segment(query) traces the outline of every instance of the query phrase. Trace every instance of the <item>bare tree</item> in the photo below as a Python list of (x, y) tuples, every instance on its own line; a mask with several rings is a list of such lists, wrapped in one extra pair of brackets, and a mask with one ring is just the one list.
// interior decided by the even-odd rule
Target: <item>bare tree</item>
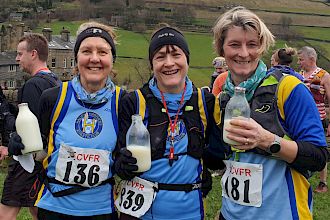
[(148, 67), (148, 65), (145, 60), (137, 62), (136, 62), (133, 67), (140, 83), (141, 83), (141, 85), (145, 84), (151, 76), (152, 74)]
[(291, 35), (290, 30), (290, 26), (292, 23), (292, 18), (287, 16), (282, 16), (280, 19), (280, 27), (281, 25), (280, 33), (281, 31), (280, 35), (284, 37), (283, 38), (288, 40), (289, 39)]
[(187, 5), (185, 6), (176, 7), (173, 12), (172, 16), (174, 20), (175, 21), (179, 24), (192, 24), (192, 23), (195, 18), (195, 12), (192, 8)]

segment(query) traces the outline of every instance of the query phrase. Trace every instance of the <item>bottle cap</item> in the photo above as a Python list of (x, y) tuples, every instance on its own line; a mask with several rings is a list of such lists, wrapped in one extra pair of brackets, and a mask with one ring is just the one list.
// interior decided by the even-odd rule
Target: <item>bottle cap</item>
[(22, 103), (18, 104), (18, 107), (23, 106), (28, 106), (28, 103)]

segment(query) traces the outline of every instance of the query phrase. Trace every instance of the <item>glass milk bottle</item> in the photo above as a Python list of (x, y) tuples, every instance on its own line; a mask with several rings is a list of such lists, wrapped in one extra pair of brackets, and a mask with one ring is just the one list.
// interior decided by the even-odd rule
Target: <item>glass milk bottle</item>
[(16, 119), (15, 126), (16, 124), (16, 130), (19, 136), (20, 136), (25, 147), (22, 151), (22, 154), (25, 154), (43, 150), (43, 145), (40, 131), (38, 121), (36, 117), (30, 110), (27, 103), (22, 103), (18, 105), (19, 110), (18, 115)]
[(138, 170), (135, 172), (144, 172), (150, 169), (151, 165), (151, 156), (150, 141), (150, 137), (149, 133), (147, 129), (144, 125), (142, 121), (142, 117), (140, 115), (136, 114), (132, 116), (132, 123), (126, 135), (126, 139), (127, 149), (131, 152), (133, 157), (136, 158), (137, 162)]
[(235, 91), (234, 94), (230, 99), (226, 106), (225, 111), (224, 121), (223, 138), (224, 142), (225, 142), (231, 145), (236, 145), (241, 144), (237, 142), (227, 138), (227, 136), (228, 132), (224, 129), (231, 126), (229, 122), (232, 118), (239, 117), (243, 119), (249, 119), (250, 117), (250, 107), (245, 96), (245, 88), (239, 87), (235, 87)]

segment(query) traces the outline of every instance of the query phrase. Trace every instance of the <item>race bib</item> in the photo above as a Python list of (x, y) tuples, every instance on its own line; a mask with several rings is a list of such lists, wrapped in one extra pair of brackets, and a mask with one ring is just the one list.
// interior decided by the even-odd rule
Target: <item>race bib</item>
[(155, 188), (157, 188), (157, 185), (153, 183), (138, 177), (136, 177), (129, 181), (122, 181), (120, 185), (120, 189), (118, 197), (115, 202), (117, 209), (121, 212), (138, 218), (144, 215), (148, 211), (152, 204), (156, 196)]
[(248, 206), (260, 207), (262, 203), (262, 178), (263, 168), (262, 164), (254, 164), (238, 162), (225, 160), (226, 167), (226, 171), (221, 180), (222, 188), (222, 196), (229, 199), (234, 202), (241, 205)]
[(73, 184), (80, 185), (86, 187), (91, 187), (99, 185), (104, 180), (108, 179), (110, 162), (109, 155), (110, 157), (110, 152), (106, 150), (96, 149), (90, 149), (75, 147), (70, 146), (61, 144), (58, 155), (58, 159), (56, 165), (56, 174), (55, 179), (66, 184)]

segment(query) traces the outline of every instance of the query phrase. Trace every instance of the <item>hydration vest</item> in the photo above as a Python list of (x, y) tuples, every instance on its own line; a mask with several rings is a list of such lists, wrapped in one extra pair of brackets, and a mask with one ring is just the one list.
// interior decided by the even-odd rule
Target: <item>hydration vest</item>
[[(163, 105), (152, 93), (147, 83), (142, 88), (135, 91), (136, 101), (136, 114), (141, 115), (143, 122), (147, 127), (150, 134), (151, 154), (151, 159), (156, 160), (165, 157), (166, 141), (168, 135), (169, 121), (166, 111)], [(191, 97), (182, 108), (182, 114), (178, 116), (185, 124), (188, 137), (188, 141), (187, 152), (174, 155), (176, 159), (179, 155), (184, 155), (186, 154), (197, 159), (201, 159), (205, 145), (205, 131), (207, 126), (208, 114), (205, 98), (204, 90), (197, 88), (193, 86), (193, 92)]]
[[(278, 87), (282, 80), (288, 75), (283, 73), (279, 70), (275, 70), (275, 71), (266, 76), (261, 82), (255, 91), (253, 97), (249, 103), (251, 110), (250, 117), (263, 126), (263, 128), (281, 137), (285, 136), (289, 137), (287, 133), (283, 128), (280, 122), (278, 114), (277, 97)], [(219, 96), (219, 100), (221, 116), (221, 124), (224, 125), (224, 118), (225, 108), (230, 98), (229, 94), (225, 92), (221, 92)], [(270, 156), (271, 154), (259, 148), (256, 148), (249, 151), (264, 155)], [(223, 145), (229, 145), (223, 142), (223, 135), (221, 132), (220, 137)]]
[[(69, 195), (89, 189), (89, 187), (86, 187), (73, 184), (66, 184), (57, 180), (53, 178), (48, 177), (44, 172), (43, 175), (45, 175), (44, 180), (44, 184), (54, 197), (60, 197)], [(115, 89), (111, 98), (111, 106), (112, 112), (111, 110), (112, 119), (115, 131), (118, 136), (118, 108), (120, 103), (120, 99), (124, 96), (124, 92), (120, 87), (116, 86), (115, 85)], [(59, 110), (58, 115), (61, 111), (64, 104), (65, 97), (67, 96), (68, 92), (68, 87), (70, 86), (71, 82), (63, 82), (58, 96), (58, 100), (54, 108), (56, 112), (57, 108)], [(59, 191), (55, 192), (53, 192), (50, 186), (50, 183), (60, 184), (61, 185), (71, 186), (73, 187), (69, 188)], [(114, 177), (112, 177), (106, 180), (105, 180), (98, 185), (98, 186), (106, 184), (109, 184), (114, 185), (115, 183)]]

